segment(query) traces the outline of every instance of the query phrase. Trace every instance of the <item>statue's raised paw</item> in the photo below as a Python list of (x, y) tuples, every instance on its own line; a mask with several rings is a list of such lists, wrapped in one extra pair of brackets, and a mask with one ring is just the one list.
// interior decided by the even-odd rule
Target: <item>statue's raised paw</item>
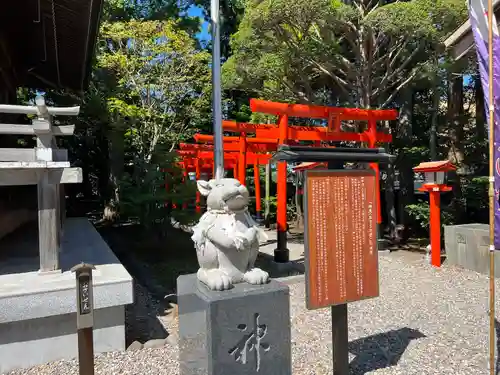
[(269, 274), (266, 272), (258, 268), (252, 268), (251, 270), (247, 271), (244, 275), (244, 279), (247, 283), (257, 285), (264, 284), (268, 282), (269, 278)]
[(204, 270), (206, 269), (199, 269), (197, 275), (198, 280), (199, 280), (208, 286), (209, 289), (218, 291), (227, 290), (232, 287), (232, 282), (230, 277), (225, 274), (225, 273), (218, 269)]

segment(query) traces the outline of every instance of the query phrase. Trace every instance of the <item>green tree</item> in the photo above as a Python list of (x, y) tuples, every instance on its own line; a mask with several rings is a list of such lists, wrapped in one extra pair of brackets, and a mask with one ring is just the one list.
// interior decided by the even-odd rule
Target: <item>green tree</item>
[[(149, 189), (150, 199), (144, 199), (144, 209), (148, 212), (155, 212), (152, 208), (166, 198), (158, 185), (163, 183), (160, 170), (173, 163), (171, 153), (179, 143), (190, 138), (199, 126), (207, 121), (210, 97), (210, 87), (209, 54), (198, 49), (194, 40), (173, 21), (145, 21), (131, 20), (122, 22), (103, 22), (101, 29), (97, 66), (103, 78), (107, 82), (106, 103), (112, 125), (109, 127), (110, 181), (113, 191), (105, 215), (111, 218), (122, 200), (120, 193), (120, 183), (126, 179), (129, 192), (135, 191), (132, 186)], [(157, 179), (156, 184), (151, 182), (152, 176)]]
[(429, 58), (438, 47), (443, 36), (466, 18), (466, 7), (462, 0), (415, 0), (408, 2), (394, 2), (353, 0), (347, 4), (337, 0), (300, 0), (296, 2), (281, 0), (249, 0), (238, 32), (233, 36), (232, 47), (234, 53), (224, 66), (224, 81), (227, 88), (242, 88), (267, 98), (308, 102), (346, 103), (360, 107), (384, 107), (393, 103), (399, 93), (428, 68)]

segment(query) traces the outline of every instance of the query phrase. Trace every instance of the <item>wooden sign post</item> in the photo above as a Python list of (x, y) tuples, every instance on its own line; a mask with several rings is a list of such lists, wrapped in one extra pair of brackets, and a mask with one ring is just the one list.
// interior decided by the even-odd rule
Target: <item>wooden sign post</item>
[(305, 176), (304, 203), (305, 221), (305, 256), (306, 304), (308, 309), (331, 307), (332, 321), (333, 375), (349, 375), (347, 303), (379, 296), (377, 229), (377, 200), (378, 188), (376, 172), (368, 169), (342, 170), (345, 161), (361, 163), (387, 163), (394, 159), (393, 155), (386, 154), (384, 149), (335, 148), (327, 149), (298, 146), (281, 146), (272, 159), (293, 162), (328, 162), (328, 170), (307, 170)]
[(94, 357), (93, 334), (93, 295), (92, 272), (95, 268), (92, 264), (81, 263), (73, 267), (71, 271), (76, 273), (77, 310), (77, 327), (78, 345), (79, 375), (94, 375)]
[(345, 375), (349, 374), (347, 303), (379, 296), (376, 205), (376, 180), (375, 171), (368, 170), (308, 170), (305, 175), (305, 239), (306, 287), (307, 309), (325, 308), (331, 305), (334, 375)]

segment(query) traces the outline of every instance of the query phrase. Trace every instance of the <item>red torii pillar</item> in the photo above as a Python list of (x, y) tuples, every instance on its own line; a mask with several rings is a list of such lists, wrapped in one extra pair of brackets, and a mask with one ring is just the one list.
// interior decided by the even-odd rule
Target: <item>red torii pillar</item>
[(246, 171), (247, 163), (246, 158), (247, 146), (246, 137), (246, 133), (242, 132), (241, 131), (239, 138), (239, 144), (240, 148), (239, 153), (239, 158), (238, 162), (239, 172), (238, 174), (240, 183), (246, 186)]
[(261, 213), (261, 193), (260, 178), (259, 163), (255, 162), (253, 167), (254, 169), (254, 177), (255, 195), (255, 199), (256, 219), (259, 220), (262, 218)]
[[(188, 179), (188, 172), (186, 166), (183, 170), (183, 175), (182, 182), (185, 183)], [(187, 203), (184, 199), (183, 201), (182, 205), (182, 209), (187, 209)]]
[[(195, 153), (183, 156), (182, 155), (183, 160), (179, 164), (183, 170), (182, 175), (183, 173), (183, 182), (185, 183), (188, 179), (190, 167), (194, 166), (194, 171), (196, 175), (196, 179), (200, 179), (200, 172), (201, 170), (200, 161)], [(197, 190), (195, 202), (196, 211), (200, 213), (201, 207), (200, 209), (201, 196)], [(187, 208), (187, 203), (185, 200), (182, 204), (182, 208), (185, 209)], [(174, 204), (174, 208), (176, 208)]]

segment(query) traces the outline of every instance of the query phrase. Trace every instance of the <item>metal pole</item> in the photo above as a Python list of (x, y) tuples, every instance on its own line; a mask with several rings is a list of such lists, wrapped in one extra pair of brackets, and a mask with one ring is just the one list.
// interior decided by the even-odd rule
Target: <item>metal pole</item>
[(490, 306), (489, 310), (490, 316), (490, 339), (489, 343), (490, 355), (490, 374), (495, 375), (495, 343), (496, 339), (495, 322), (495, 265), (494, 226), (495, 222), (494, 217), (494, 144), (494, 116), (493, 63), (493, 9), (492, 0), (488, 0), (488, 37), (489, 59), (489, 148), (489, 211), (489, 220), (490, 226), (489, 230), (490, 242), (490, 267), (489, 278), (490, 300)]
[(212, 51), (212, 85), (213, 93), (212, 97), (213, 103), (213, 114), (214, 154), (215, 179), (221, 179), (224, 175), (224, 164), (222, 120), (221, 77), (220, 44), (219, 11), (220, 13), (219, 0), (211, 0)]

